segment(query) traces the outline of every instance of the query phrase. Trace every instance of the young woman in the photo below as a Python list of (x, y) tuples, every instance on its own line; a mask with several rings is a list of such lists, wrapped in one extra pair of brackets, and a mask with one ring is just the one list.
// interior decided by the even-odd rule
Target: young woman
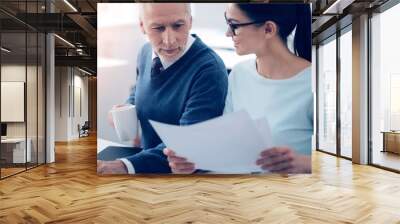
[[(238, 55), (256, 54), (256, 58), (237, 64), (229, 75), (229, 90), (225, 107), (225, 113), (236, 111), (244, 109), (255, 119), (265, 116), (270, 124), (274, 148), (265, 149), (261, 154), (259, 159), (254, 162), (266, 171), (284, 173), (311, 173), (311, 145), (313, 129), (313, 97), (311, 86), (311, 14), (309, 4), (271, 4), (231, 3), (227, 8), (225, 16), (229, 28), (226, 35), (231, 37)], [(192, 173), (196, 168), (194, 164), (184, 158), (177, 156), (171, 149), (165, 149), (163, 154), (167, 155), (173, 173)], [(288, 37), (295, 29), (293, 52), (289, 50), (287, 43)]]

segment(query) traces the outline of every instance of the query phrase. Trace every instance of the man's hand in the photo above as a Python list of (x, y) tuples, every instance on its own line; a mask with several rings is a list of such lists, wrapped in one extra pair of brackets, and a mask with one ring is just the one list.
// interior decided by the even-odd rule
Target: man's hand
[(311, 173), (311, 156), (298, 154), (292, 149), (288, 147), (282, 146), (284, 147), (275, 147), (262, 151), (260, 159), (257, 160), (256, 163), (258, 165), (264, 170), (272, 172), (288, 174), (291, 173)]
[(187, 161), (187, 159), (182, 157), (176, 156), (174, 151), (170, 149), (166, 148), (165, 147), (163, 151), (166, 156), (167, 156), (169, 163), (169, 165), (173, 173), (178, 174), (190, 174), (194, 172), (195, 170), (195, 164), (192, 163)]
[(97, 173), (100, 174), (128, 174), (127, 168), (126, 167), (122, 161), (118, 160), (111, 161), (107, 161), (97, 160)]
[(141, 145), (141, 140), (139, 136), (136, 136), (133, 141), (133, 143), (132, 143), (134, 147), (140, 147)]

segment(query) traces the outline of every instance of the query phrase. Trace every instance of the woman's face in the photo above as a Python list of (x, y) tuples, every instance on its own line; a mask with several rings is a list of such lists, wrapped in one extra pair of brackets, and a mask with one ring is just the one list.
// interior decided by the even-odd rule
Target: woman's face
[[(234, 46), (238, 55), (243, 55), (255, 53), (260, 49), (262, 49), (262, 46), (265, 42), (264, 32), (262, 27), (255, 26), (257, 24), (251, 24), (253, 25), (241, 26), (236, 28), (234, 32), (228, 27), (226, 34), (226, 36), (231, 37), (233, 42), (234, 42)], [(254, 22), (246, 16), (236, 5), (232, 3), (228, 5), (225, 16), (228, 22), (232, 24), (238, 24)]]

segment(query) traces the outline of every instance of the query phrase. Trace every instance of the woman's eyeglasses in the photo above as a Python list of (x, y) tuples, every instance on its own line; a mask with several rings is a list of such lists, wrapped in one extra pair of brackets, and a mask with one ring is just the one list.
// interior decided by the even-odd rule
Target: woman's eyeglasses
[(232, 33), (235, 37), (236, 36), (236, 32), (235, 32), (239, 27), (251, 25), (256, 24), (264, 23), (266, 21), (256, 21), (244, 23), (233, 23), (228, 20), (226, 16), (226, 11), (225, 14), (224, 14), (226, 22), (229, 27), (229, 29)]

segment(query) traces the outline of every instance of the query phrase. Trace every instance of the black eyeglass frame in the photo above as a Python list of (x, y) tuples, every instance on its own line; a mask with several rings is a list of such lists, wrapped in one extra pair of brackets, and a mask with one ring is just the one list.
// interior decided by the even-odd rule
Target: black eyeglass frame
[(243, 26), (245, 26), (257, 24), (263, 23), (266, 21), (256, 21), (244, 23), (232, 23), (229, 21), (228, 20), (226, 16), (226, 12), (225, 11), (224, 15), (226, 22), (229, 27), (230, 30), (235, 37), (237, 35), (235, 31), (237, 29)]

